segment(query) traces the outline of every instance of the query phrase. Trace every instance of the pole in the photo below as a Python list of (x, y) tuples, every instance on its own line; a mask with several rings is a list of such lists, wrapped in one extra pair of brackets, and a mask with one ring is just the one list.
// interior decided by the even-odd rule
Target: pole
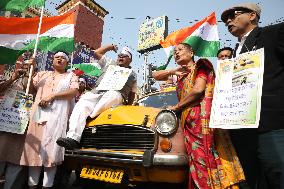
[[(147, 52), (145, 52), (144, 55), (144, 78), (143, 77), (144, 81), (143, 90), (143, 94), (145, 94), (150, 91), (148, 90), (149, 88), (148, 75), (149, 71), (148, 58), (149, 53)], [(150, 16), (147, 16), (146, 18), (146, 22), (149, 22), (150, 18)]]
[(148, 69), (148, 55), (147, 51), (144, 55), (144, 74), (143, 74), (144, 76), (143, 81), (144, 79), (143, 83), (144, 82), (143, 92), (144, 94), (148, 92), (148, 81), (147, 77)]
[[(44, 10), (44, 6), (42, 6), (41, 9), (40, 22), (39, 20), (38, 32), (37, 34), (35, 46), (33, 55), (32, 56), (33, 59), (35, 59), (37, 51), (38, 45), (40, 34), (42, 23), (43, 16)], [(31, 82), (33, 71), (34, 67), (35, 66), (31, 65), (29, 73), (29, 75), (26, 91), (26, 95), (28, 95)]]
[(74, 54), (74, 50), (71, 55), (71, 59), (70, 64), (72, 70), (73, 67), (73, 62)]

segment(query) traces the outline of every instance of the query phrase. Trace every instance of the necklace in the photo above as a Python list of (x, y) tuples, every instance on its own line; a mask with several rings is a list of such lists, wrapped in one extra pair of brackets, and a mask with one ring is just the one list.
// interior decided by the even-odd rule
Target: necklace
[(52, 93), (54, 93), (55, 87), (55, 79), (56, 75), (54, 71), (52, 71), (52, 82), (51, 80), (52, 84)]
[(54, 93), (55, 89), (55, 78), (58, 76), (60, 76), (64, 74), (65, 73), (57, 73), (56, 75), (55, 71), (52, 71), (52, 82), (51, 80), (52, 84), (52, 93)]

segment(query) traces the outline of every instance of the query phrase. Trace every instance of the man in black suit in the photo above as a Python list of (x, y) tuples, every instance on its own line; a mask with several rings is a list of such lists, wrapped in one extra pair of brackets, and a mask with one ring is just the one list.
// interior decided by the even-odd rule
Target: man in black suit
[(258, 188), (263, 187), (262, 181), (266, 180), (268, 189), (284, 189), (284, 99), (284, 23), (264, 27), (262, 28), (257, 26), (260, 18), (261, 10), (258, 5), (250, 3), (244, 3), (233, 7), (226, 10), (222, 13), (221, 18), (228, 28), (229, 32), (234, 36), (238, 38), (238, 46), (235, 50), (234, 56), (261, 48), (264, 48), (265, 53), (261, 111), (259, 129), (243, 129), (230, 131), (231, 138), (244, 169), (247, 182), (250, 188)]

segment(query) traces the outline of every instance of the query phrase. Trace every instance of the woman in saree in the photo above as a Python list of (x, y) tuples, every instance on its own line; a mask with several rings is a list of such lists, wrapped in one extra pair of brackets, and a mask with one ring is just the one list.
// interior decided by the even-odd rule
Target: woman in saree
[(73, 73), (68, 73), (65, 71), (68, 64), (68, 56), (63, 52), (59, 52), (54, 55), (53, 64), (54, 71), (41, 71), (36, 74), (31, 83), (32, 87), (36, 91), (35, 100), (33, 105), (23, 151), (21, 158), (20, 164), (29, 167), (29, 175), (28, 182), (29, 188), (37, 188), (42, 168), (44, 173), (42, 188), (52, 188), (54, 179), (57, 168), (63, 161), (64, 155), (64, 149), (56, 144), (56, 140), (60, 137), (65, 137), (67, 128), (67, 124), (70, 112), (73, 105), (74, 98), (78, 93), (79, 84), (78, 83), (78, 77)]
[[(212, 104), (213, 94), (215, 75), (213, 67), (210, 61), (206, 59), (200, 59), (196, 62), (194, 62), (194, 53), (192, 48), (190, 45), (181, 43), (175, 47), (174, 52), (175, 61), (178, 65), (175, 69), (159, 71), (153, 73), (153, 77), (157, 80), (166, 80), (169, 76), (176, 75), (177, 77), (177, 85), (176, 89), (179, 102), (174, 106), (168, 108), (172, 110), (181, 112), (181, 125), (184, 131), (185, 143), (189, 159), (189, 182), (188, 187), (191, 189), (195, 188), (202, 189), (215, 189), (238, 188), (238, 183), (244, 180), (244, 174), (229, 138), (225, 138), (213, 129), (209, 128), (210, 113)], [(221, 144), (219, 139), (223, 142)]]

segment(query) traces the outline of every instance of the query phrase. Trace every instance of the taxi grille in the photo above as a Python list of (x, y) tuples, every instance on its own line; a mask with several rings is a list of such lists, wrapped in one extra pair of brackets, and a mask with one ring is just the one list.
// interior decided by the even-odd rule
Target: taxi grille
[(124, 150), (129, 149), (152, 150), (155, 146), (155, 139), (156, 135), (155, 132), (147, 128), (139, 126), (127, 125), (129, 126), (121, 125), (111, 125), (107, 126), (101, 126), (91, 127), (85, 128), (84, 132), (83, 132), (80, 144), (82, 148), (110, 149), (119, 149)]

